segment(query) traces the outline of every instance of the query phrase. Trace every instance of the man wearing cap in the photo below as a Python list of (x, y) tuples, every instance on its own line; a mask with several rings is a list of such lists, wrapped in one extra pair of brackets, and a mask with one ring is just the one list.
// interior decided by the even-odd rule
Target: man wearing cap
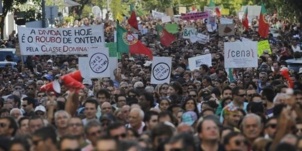
[(46, 110), (44, 106), (40, 105), (36, 107), (34, 111), (36, 115), (44, 119), (45, 117), (46, 119)]

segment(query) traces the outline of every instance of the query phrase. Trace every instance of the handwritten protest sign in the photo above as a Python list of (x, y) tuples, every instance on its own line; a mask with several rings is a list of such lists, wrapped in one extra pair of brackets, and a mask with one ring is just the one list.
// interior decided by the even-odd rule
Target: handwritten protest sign
[(270, 45), (268, 40), (262, 40), (264, 41), (259, 41), (258, 44), (258, 53), (257, 51), (258, 56), (260, 56), (265, 52), (263, 51), (268, 51), (269, 54), (271, 54), (271, 50)]
[(168, 32), (173, 34), (178, 33), (178, 28), (179, 28), (177, 24), (175, 23), (168, 23), (170, 24), (166, 24), (165, 27), (165, 28)]
[(185, 27), (183, 33), (183, 37), (184, 39), (188, 39), (192, 36), (197, 34), (197, 30), (193, 27)]
[(208, 17), (208, 13), (206, 12), (195, 12), (197, 13), (193, 13), (181, 14), (181, 19), (184, 20), (191, 20), (204, 19)]
[(235, 33), (235, 25), (233, 24), (219, 24), (218, 28), (219, 34), (219, 36), (227, 36), (234, 35)]
[(258, 66), (257, 47), (257, 42), (249, 41), (251, 42), (225, 42), (224, 45), (224, 60), (225, 68), (243, 68), (256, 67)]
[(151, 84), (159, 84), (168, 83), (170, 82), (170, 78), (172, 66), (171, 67), (172, 58), (170, 57), (153, 57), (152, 67), (151, 76)]
[(152, 14), (153, 18), (157, 19), (161, 19), (162, 17), (167, 16), (163, 13), (152, 10)]
[(97, 26), (93, 26), (76, 28), (34, 28), (18, 27), (18, 31), (20, 47), (22, 55), (58, 55), (81, 54), (88, 54), (89, 48), (104, 47), (104, 29), (102, 24)]
[(109, 55), (108, 48), (104, 47), (100, 50), (101, 49), (91, 49), (88, 54), (89, 62), (88, 67), (90, 70), (90, 77), (92, 78), (109, 77), (110, 77), (109, 60)]
[(212, 66), (212, 59), (211, 54), (205, 54), (207, 55), (202, 55), (194, 57), (188, 59), (189, 63), (189, 69), (192, 71), (196, 69), (199, 69), (200, 67), (200, 65), (205, 64), (209, 66), (209, 67)]

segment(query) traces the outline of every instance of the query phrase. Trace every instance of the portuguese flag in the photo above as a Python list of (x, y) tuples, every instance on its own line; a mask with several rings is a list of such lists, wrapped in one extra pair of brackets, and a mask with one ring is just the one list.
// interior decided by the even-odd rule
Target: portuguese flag
[(147, 55), (151, 61), (152, 57), (153, 59), (153, 55), (151, 50), (149, 49), (143, 44), (133, 35), (130, 33), (125, 29), (118, 24), (117, 25), (117, 51), (121, 53), (141, 54), (146, 55)]
[(245, 30), (248, 30), (249, 28), (248, 15), (248, 7), (246, 7), (245, 11), (243, 17), (244, 15), (243, 21), (242, 19), (242, 23), (245, 28)]
[(132, 3), (130, 6), (131, 15), (129, 19), (128, 18), (128, 23), (134, 28), (138, 30), (138, 23), (136, 15), (134, 8), (134, 6)]
[(263, 4), (262, 3), (260, 16), (259, 19), (259, 23), (258, 32), (260, 36), (260, 37), (265, 38), (268, 36), (269, 32), (269, 25), (266, 20), (265, 17), (266, 13), (267, 13), (265, 8)]
[(174, 35), (168, 32), (166, 32), (168, 31), (161, 26), (162, 25), (157, 25), (156, 28), (158, 35), (158, 36), (160, 40), (161, 44), (167, 47), (174, 41), (175, 41), (175, 39)]

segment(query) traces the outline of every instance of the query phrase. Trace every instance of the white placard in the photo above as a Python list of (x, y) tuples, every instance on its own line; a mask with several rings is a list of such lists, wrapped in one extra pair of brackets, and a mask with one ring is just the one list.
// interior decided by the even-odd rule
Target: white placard
[(172, 59), (171, 57), (153, 57), (152, 67), (151, 76), (151, 84), (160, 84), (169, 83), (170, 81), (170, 79), (172, 67), (171, 65)]
[(110, 74), (110, 79), (115, 80), (114, 71), (118, 66), (118, 58), (116, 57), (110, 57), (109, 60)]
[(257, 42), (249, 41), (251, 42), (225, 42), (224, 45), (224, 60), (225, 68), (241, 68), (258, 67), (257, 48)]
[(18, 34), (20, 46), (21, 55), (60, 55), (81, 54), (88, 54), (89, 49), (91, 48), (104, 47), (105, 43), (104, 42), (104, 30), (103, 25), (94, 26), (75, 28), (34, 28), (18, 27)]
[(100, 49), (93, 49), (89, 50), (88, 56), (89, 60), (89, 64), (88, 67), (90, 71), (89, 73), (91, 78), (109, 77), (110, 77), (109, 55), (109, 51), (107, 47), (103, 47)]
[(225, 18), (221, 17), (223, 18), (220, 18), (220, 24), (233, 24), (233, 22), (234, 24), (233, 19)]
[(207, 55), (202, 55), (194, 57), (188, 59), (189, 63), (189, 69), (192, 71), (196, 69), (199, 69), (200, 67), (200, 65), (205, 64), (209, 66), (209, 67), (212, 66), (212, 59), (211, 54), (205, 54)]
[(191, 36), (196, 35), (197, 35), (197, 30), (193, 27), (185, 27), (183, 31), (183, 38), (185, 39), (189, 39)]
[(206, 35), (200, 33), (197, 33), (197, 35), (192, 35), (190, 36), (190, 40), (192, 43), (199, 42), (203, 44), (207, 43), (208, 41), (209, 43), (209, 37), (210, 36)]
[(163, 24), (164, 23), (171, 22), (171, 17), (169, 16), (163, 16), (161, 19)]
[(152, 14), (153, 18), (157, 19), (161, 19), (162, 17), (167, 16), (163, 13), (152, 10)]
[(89, 68), (87, 68), (89, 65), (89, 58), (87, 57), (79, 57), (78, 60), (79, 69), (81, 72), (82, 77), (85, 79), (89, 79), (91, 78), (89, 74), (90, 72)]

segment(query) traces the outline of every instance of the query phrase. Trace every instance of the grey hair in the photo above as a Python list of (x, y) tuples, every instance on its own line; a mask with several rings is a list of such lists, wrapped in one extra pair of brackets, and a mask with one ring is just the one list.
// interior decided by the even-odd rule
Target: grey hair
[(71, 117), (69, 113), (64, 110), (58, 110), (60, 111), (56, 111), (54, 115), (55, 122), (58, 117), (58, 115), (62, 113), (67, 115), (68, 119), (69, 118)]
[(245, 115), (242, 121), (242, 126), (244, 126), (247, 119), (252, 118), (256, 119), (259, 127), (260, 125), (261, 127), (261, 117), (259, 115), (252, 113), (248, 113), (250, 114)]
[(11, 108), (10, 115), (14, 112), (12, 111), (15, 111), (16, 110), (20, 112), (20, 116), (21, 115), (23, 114), (21, 110), (22, 109), (17, 108), (13, 108), (12, 110)]
[(85, 127), (84, 129), (85, 133), (86, 134), (87, 134), (90, 128), (99, 126), (100, 128), (101, 126), (100, 122), (96, 120), (91, 120), (93, 121), (89, 121)]
[(139, 112), (139, 115), (142, 120), (144, 119), (144, 113), (142, 109), (138, 108), (132, 108), (131, 111), (135, 111)]

